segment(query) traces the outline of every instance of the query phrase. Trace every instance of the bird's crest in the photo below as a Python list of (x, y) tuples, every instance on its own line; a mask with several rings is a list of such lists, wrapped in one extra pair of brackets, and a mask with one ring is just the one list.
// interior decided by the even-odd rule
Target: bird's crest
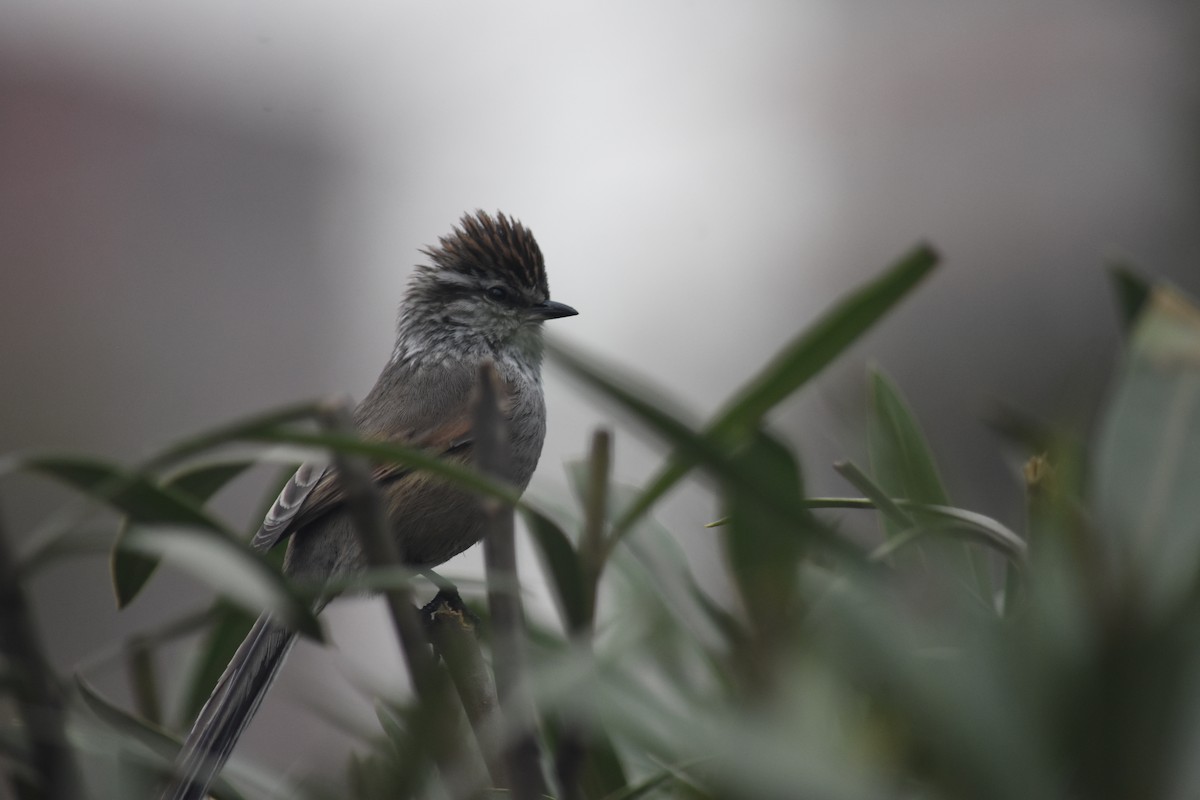
[(498, 211), (494, 217), (480, 210), (472, 214), (465, 214), (450, 234), (439, 238), (439, 245), (421, 250), (432, 259), (431, 269), (452, 271), (484, 278), (494, 278), (545, 294), (549, 292), (543, 256), (533, 234), (517, 220)]

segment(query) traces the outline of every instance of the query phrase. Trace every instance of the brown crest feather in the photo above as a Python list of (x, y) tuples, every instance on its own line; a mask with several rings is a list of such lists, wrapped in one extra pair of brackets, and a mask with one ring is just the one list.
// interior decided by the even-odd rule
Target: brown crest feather
[(440, 237), (438, 246), (421, 250), (434, 261), (437, 268), (488, 278), (494, 278), (521, 285), (530, 290), (548, 294), (548, 286), (543, 255), (531, 231), (516, 219), (499, 212), (494, 217), (480, 210), (463, 216), (450, 235)]

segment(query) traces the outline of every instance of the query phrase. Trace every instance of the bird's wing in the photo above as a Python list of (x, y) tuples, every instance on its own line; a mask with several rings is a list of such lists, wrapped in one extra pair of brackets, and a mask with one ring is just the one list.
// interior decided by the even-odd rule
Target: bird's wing
[(328, 464), (317, 462), (307, 462), (302, 464), (286, 484), (268, 512), (262, 524), (250, 543), (253, 549), (265, 552), (274, 546), (282, 537), (296, 519), (305, 503), (325, 475), (329, 473)]
[[(411, 439), (407, 437), (392, 437), (383, 441), (418, 449), (441, 456), (464, 453), (472, 443), (470, 414), (463, 414), (451, 419), (441, 426)], [(288, 532), (293, 532), (342, 505), (345, 499), (344, 488), (335, 470), (330, 469), (324, 474), (311, 492)], [(393, 463), (375, 466), (372, 470), (372, 479), (376, 486), (382, 486), (399, 479), (412, 471), (410, 467)]]
[[(340, 506), (344, 501), (345, 495), (335, 469), (321, 463), (304, 463), (288, 482), (266, 516), (263, 523), (251, 542), (253, 548), (266, 551), (295, 531)], [(472, 444), (471, 428), (472, 424), (469, 404), (464, 404), (460, 412), (452, 415), (439, 425), (424, 431), (382, 438), (382, 441), (419, 449), (438, 455), (461, 454)], [(378, 487), (395, 480), (412, 471), (407, 466), (392, 463), (373, 467), (372, 478)]]

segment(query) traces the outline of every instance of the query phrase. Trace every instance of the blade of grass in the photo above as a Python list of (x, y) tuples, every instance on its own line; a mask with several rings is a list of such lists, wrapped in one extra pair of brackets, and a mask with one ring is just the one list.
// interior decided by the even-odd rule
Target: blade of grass
[[(928, 505), (950, 507), (951, 503), (925, 436), (913, 413), (897, 388), (879, 369), (873, 369), (869, 376), (868, 446), (873, 476), (885, 495)], [(979, 597), (991, 605), (992, 587), (989, 566), (985, 555), (966, 546), (959, 559), (965, 572)], [(885, 516), (885, 528), (890, 536), (898, 533), (900, 527)]]
[[(755, 428), (767, 412), (807, 383), (876, 323), (923, 280), (938, 263), (939, 255), (931, 246), (922, 242), (877, 278), (865, 284), (840, 301), (785, 347), (729, 401), (726, 408), (705, 428), (705, 433), (722, 440), (744, 435)], [(673, 458), (648, 484), (642, 496), (614, 525), (616, 536), (624, 535), (634, 522), (699, 462), (691, 452), (677, 451)]]
[[(244, 460), (203, 463), (182, 469), (165, 479), (163, 488), (189, 498), (199, 506), (203, 506), (222, 488), (251, 466), (255, 462)], [(158, 559), (147, 557), (123, 546), (125, 537), (128, 536), (135, 517), (127, 514), (121, 524), (110, 558), (110, 567), (116, 592), (118, 608), (124, 607), (135, 598), (152, 576), (158, 565)]]
[(15, 704), (27, 742), (30, 765), (36, 773), (40, 795), (48, 800), (73, 800), (79, 793), (79, 776), (73, 752), (67, 740), (63, 697), (35, 627), (16, 562), (9, 548), (7, 531), (0, 518), (0, 648), (16, 682)]
[(1103, 420), (1092, 466), (1091, 503), (1103, 535), (1109, 572), (1118, 588), (1138, 588), (1156, 609), (1168, 607), (1194, 587), (1200, 564), (1200, 537), (1196, 537), (1196, 522), (1200, 515), (1200, 389), (1200, 308), (1175, 290), (1155, 288), (1132, 333), (1127, 357)]
[(1110, 264), (1108, 268), (1110, 285), (1116, 302), (1123, 333), (1130, 333), (1152, 291), (1152, 285), (1145, 277), (1137, 272), (1131, 265), (1119, 261)]
[[(959, 532), (973, 537), (1019, 565), (1026, 561), (1028, 548), (1024, 540), (1009, 528), (996, 520), (978, 513), (954, 507), (923, 504), (894, 498), (891, 502), (903, 510), (928, 516), (930, 521), (955, 523), (954, 527), (945, 528), (951, 532)], [(804, 504), (811, 509), (879, 510), (870, 498), (817, 497), (804, 499)], [(730, 523), (727, 517), (707, 523), (706, 527), (720, 527)]]
[(526, 510), (523, 516), (536, 548), (543, 571), (549, 580), (564, 628), (569, 631), (579, 629), (587, 625), (588, 616), (582, 571), (579, 559), (570, 539), (556, 522), (544, 515)]
[[(808, 512), (790, 491), (774, 491), (780, 484), (766, 465), (734, 458), (717, 436), (703, 435), (662, 408), (661, 404), (648, 399), (655, 393), (636, 385), (629, 377), (618, 377), (618, 371), (610, 366), (603, 367), (593, 358), (586, 358), (560, 345), (553, 346), (554, 356), (559, 365), (586, 384), (630, 412), (637, 421), (675, 448), (678, 454), (703, 467), (726, 486), (756, 500), (779, 515), (802, 522)], [(815, 533), (831, 553), (854, 561), (860, 559), (861, 553), (846, 540), (823, 530)], [(607, 542), (609, 552), (630, 529), (621, 530), (619, 520)], [(632, 525), (646, 508), (634, 515), (627, 511), (619, 518)]]
[(906, 512), (880, 487), (856, 465), (849, 461), (842, 461), (834, 464), (834, 469), (856, 488), (860, 490), (877, 510), (881, 512), (899, 530), (905, 530), (912, 527), (913, 523), (912, 517)]
[(205, 582), (240, 606), (255, 614), (268, 610), (303, 634), (317, 641), (323, 641), (321, 630), (312, 609), (283, 576), (264, 557), (241, 542), (211, 535), (209, 531), (193, 528), (157, 526), (134, 530), (125, 539), (123, 547), (161, 559)]
[[(156, 769), (164, 775), (168, 773), (181, 745), (181, 740), (163, 729), (131, 715), (103, 697), (81, 678), (77, 676), (74, 682), (84, 705), (105, 725), (120, 736), (138, 743), (156, 756)], [(217, 800), (245, 800), (225, 779), (218, 777), (209, 790)]]

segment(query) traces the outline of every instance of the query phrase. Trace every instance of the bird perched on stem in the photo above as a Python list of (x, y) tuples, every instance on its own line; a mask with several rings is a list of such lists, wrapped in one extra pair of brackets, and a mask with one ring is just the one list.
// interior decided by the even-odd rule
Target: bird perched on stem
[[(541, 377), (543, 321), (577, 314), (572, 307), (550, 300), (543, 256), (531, 232), (512, 217), (479, 213), (464, 216), (456, 228), (425, 253), (430, 261), (416, 268), (402, 301), (394, 352), (371, 390), (354, 412), (354, 426), (361, 437), (417, 447), (465, 463), (472, 455), (472, 399), (480, 366), (489, 361), (498, 375), (509, 450), (504, 479), (522, 491), (528, 484), (540, 456), (547, 424)], [(164, 800), (196, 800), (203, 798), (271, 685), (296, 634), (268, 615), (259, 618), (218, 682), (186, 738)], [(284, 488), (250, 544), (263, 551), (290, 536), (284, 564), (285, 574), (312, 582), (363, 568), (362, 552), (335, 471), (322, 464), (303, 464)], [(438, 565), (476, 543), (484, 533), (485, 517), (480, 501), (467, 491), (396, 464), (377, 468), (373, 476), (384, 501), (391, 529), (405, 562), (418, 568)]]

